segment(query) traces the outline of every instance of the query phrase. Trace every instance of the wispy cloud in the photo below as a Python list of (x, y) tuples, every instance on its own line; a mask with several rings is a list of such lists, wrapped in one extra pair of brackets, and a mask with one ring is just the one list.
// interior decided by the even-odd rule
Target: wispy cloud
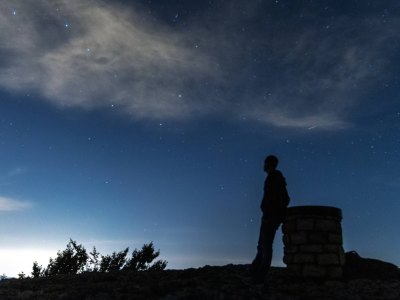
[(0, 186), (6, 186), (11, 185), (15, 183), (15, 179), (20, 176), (26, 173), (27, 171), (27, 169), (23, 167), (15, 167), (4, 174), (0, 175)]
[(395, 178), (390, 180), (388, 180), (387, 184), (392, 187), (400, 188), (400, 176), (399, 178)]
[[(248, 19), (239, 16), (240, 8), (228, 4), (219, 12), (222, 17), (193, 17), (185, 28), (177, 29), (146, 17), (146, 12), (139, 7), (125, 6), (98, 1), (58, 0), (39, 0), (34, 2), (3, 0), (0, 6), (0, 87), (20, 91), (35, 90), (51, 103), (66, 107), (78, 107), (89, 109), (99, 107), (112, 109), (137, 119), (164, 120), (183, 120), (214, 114), (230, 118), (246, 118), (279, 127), (316, 128), (343, 128), (349, 125), (348, 114), (363, 102), (364, 93), (375, 79), (382, 76), (391, 56), (386, 46), (397, 33), (373, 18), (362, 19), (343, 17), (326, 20), (327, 26), (313, 25), (309, 22), (298, 21), (298, 15), (286, 16), (285, 23), (275, 17), (264, 17), (262, 3), (247, 5)], [(244, 24), (250, 20), (263, 17), (266, 30), (246, 31)], [(398, 23), (394, 18), (391, 28)]]
[(11, 170), (7, 173), (7, 177), (12, 178), (10, 177), (14, 177), (25, 174), (28, 171), (25, 168), (21, 167), (15, 167), (15, 168)]
[(275, 25), (273, 30), (277, 36), (271, 39), (266, 47), (270, 54), (269, 59), (278, 66), (272, 69), (273, 78), (261, 79), (258, 84), (264, 84), (264, 91), (260, 94), (261, 89), (255, 89), (248, 91), (248, 97), (255, 99), (249, 103), (247, 112), (251, 117), (263, 122), (282, 127), (317, 128), (345, 128), (350, 126), (349, 114), (355, 109), (362, 107), (371, 88), (382, 83), (389, 74), (383, 74), (389, 63), (390, 51), (386, 48), (387, 42), (397, 34), (393, 30), (388, 30), (374, 19), (366, 21), (361, 19), (344, 17), (337, 18), (332, 22), (325, 20), (332, 26), (328, 28), (305, 25), (298, 26), (296, 20), (290, 18), (286, 21), (290, 30), (281, 30), (277, 27), (284, 25), (279, 22)]
[(19, 211), (27, 209), (31, 207), (33, 205), (32, 204), (28, 202), (24, 202), (9, 198), (0, 196), (0, 212), (6, 212)]
[(87, 108), (101, 106), (123, 110), (137, 118), (186, 118), (196, 111), (200, 111), (204, 108), (187, 98), (183, 91), (190, 82), (198, 82), (205, 76), (210, 77), (215, 71), (210, 60), (197, 50), (194, 45), (188, 43), (184, 34), (176, 32), (147, 21), (132, 9), (104, 4), (99, 1), (70, 1), (60, 0), (52, 1), (40, 0), (34, 3), (20, 3), (16, 5), (14, 1), (2, 1), (0, 25), (3, 29), (0, 35), (3, 42), (2, 56), (8, 58), (1, 63), (0, 82), (4, 87), (17, 90), (36, 89), (50, 101), (63, 106), (77, 106)]

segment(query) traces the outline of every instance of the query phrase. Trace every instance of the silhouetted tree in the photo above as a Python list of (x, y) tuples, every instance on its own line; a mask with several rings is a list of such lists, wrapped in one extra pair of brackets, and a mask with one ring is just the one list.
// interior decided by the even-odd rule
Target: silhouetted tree
[(126, 248), (126, 249), (117, 253), (113, 252), (111, 256), (110, 255), (102, 256), (101, 262), (100, 265), (100, 271), (103, 272), (107, 272), (118, 271), (122, 269), (125, 265), (127, 262), (127, 254), (130, 248)]
[(39, 266), (38, 262), (36, 260), (33, 264), (31, 275), (34, 277), (32, 278), (38, 278), (42, 276), (42, 266)]
[(161, 251), (155, 251), (153, 243), (152, 242), (148, 244), (144, 244), (141, 250), (135, 249), (132, 254), (132, 258), (127, 262), (125, 269), (137, 271), (156, 270), (164, 270), (167, 265), (167, 261), (159, 260), (155, 262), (151, 265), (151, 264), (159, 255)]
[(89, 263), (87, 267), (87, 271), (90, 272), (96, 272), (100, 271), (100, 259), (101, 255), (94, 246), (92, 252), (89, 253), (90, 257), (89, 258)]
[(63, 251), (57, 253), (57, 257), (54, 259), (50, 258), (49, 264), (44, 273), (45, 276), (51, 276), (63, 274), (76, 274), (83, 271), (87, 263), (88, 255), (85, 249), (82, 245), (79, 245), (74, 241), (71, 238), (70, 241), (67, 245), (67, 248)]
[[(64, 274), (75, 274), (85, 272), (110, 272), (124, 270), (143, 271), (164, 270), (167, 265), (167, 261), (163, 260), (154, 261), (159, 255), (161, 251), (155, 251), (152, 242), (148, 244), (144, 244), (141, 250), (134, 249), (131, 258), (128, 258), (129, 247), (119, 252), (114, 252), (110, 255), (102, 256), (94, 246), (93, 251), (88, 254), (83, 246), (70, 239), (65, 250), (57, 252), (56, 259), (50, 258), (47, 268), (43, 268), (35, 261), (32, 268), (32, 273), (33, 278), (54, 276)], [(21, 273), (19, 278), (26, 278), (25, 274)]]
[(165, 260), (159, 260), (155, 262), (150, 266), (149, 266), (148, 270), (151, 271), (161, 271), (165, 269), (167, 265), (167, 261)]

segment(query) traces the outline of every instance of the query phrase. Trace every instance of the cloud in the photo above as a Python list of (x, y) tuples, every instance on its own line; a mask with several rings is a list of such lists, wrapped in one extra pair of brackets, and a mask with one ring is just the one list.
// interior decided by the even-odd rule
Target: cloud
[[(366, 92), (378, 78), (382, 78), (390, 59), (390, 52), (386, 47), (390, 39), (398, 34), (392, 29), (398, 22), (394, 19), (390, 28), (373, 18), (356, 18), (345, 16), (321, 19), (318, 25), (311, 21), (316, 16), (305, 14), (300, 22), (297, 13), (280, 18), (266, 13), (271, 8), (262, 2), (246, 5), (238, 1), (223, 5), (219, 11), (187, 19), (187, 26), (177, 28), (151, 18), (143, 8), (99, 1), (57, 0), (39, 0), (34, 2), (3, 0), (0, 4), (0, 87), (14, 91), (34, 90), (48, 101), (63, 107), (79, 107), (84, 109), (107, 108), (116, 110), (135, 119), (154, 120), (191, 120), (200, 116), (216, 115), (225, 118), (245, 118), (279, 127), (312, 128), (343, 128), (349, 126), (348, 115), (362, 104)], [(263, 20), (263, 25), (251, 29), (253, 20)], [(247, 11), (247, 16), (243, 18), (243, 11)]]
[(374, 29), (369, 28), (373, 22), (345, 17), (340, 17), (335, 20), (331, 31), (308, 25), (298, 26), (298, 22), (289, 18), (286, 22), (293, 25), (285, 30), (277, 28), (282, 25), (277, 21), (276, 28), (270, 29), (279, 36), (272, 38), (265, 47), (269, 53), (268, 57), (264, 56), (263, 59), (269, 59), (271, 63), (269, 74), (249, 85), (246, 97), (252, 99), (245, 108), (241, 107), (242, 114), (251, 118), (280, 127), (315, 128), (347, 128), (350, 124), (349, 115), (355, 110), (359, 110), (366, 101), (369, 91), (390, 76), (384, 72), (388, 67), (391, 51), (385, 47), (396, 34), (390, 30), (385, 31), (381, 24), (376, 24)]
[(0, 76), (0, 82), (4, 87), (14, 90), (35, 89), (50, 101), (58, 105), (69, 107), (77, 106), (85, 108), (114, 106), (138, 118), (184, 118), (201, 110), (205, 107), (189, 100), (183, 92), (191, 82), (200, 81), (204, 76), (211, 77), (213, 70), (210, 60), (197, 51), (193, 44), (189, 44), (184, 35), (164, 28), (148, 22), (132, 9), (108, 5), (101, 2), (83, 1), (52, 1), (38, 0), (35, 4), (21, 3), (17, 6), (13, 1), (1, 2), (1, 25), (2, 29), (1, 39), (7, 42), (2, 46), (4, 59)]
[(28, 171), (25, 168), (21, 167), (15, 167), (15, 168), (11, 170), (7, 173), (7, 177), (14, 177), (25, 174)]
[(14, 184), (15, 182), (16, 177), (23, 175), (27, 172), (27, 169), (23, 167), (15, 167), (3, 175), (0, 176), (0, 186), (6, 186)]
[(395, 179), (388, 180), (387, 183), (389, 186), (393, 187), (400, 188), (400, 178), (393, 178)]
[(0, 196), (0, 212), (4, 212), (19, 211), (27, 209), (31, 207), (32, 206), (31, 204), (27, 202), (23, 202), (9, 198), (3, 197)]

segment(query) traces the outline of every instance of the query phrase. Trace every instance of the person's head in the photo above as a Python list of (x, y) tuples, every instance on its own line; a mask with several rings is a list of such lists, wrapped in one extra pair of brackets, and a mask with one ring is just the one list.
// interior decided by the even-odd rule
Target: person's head
[(277, 157), (273, 155), (268, 155), (265, 160), (264, 163), (264, 171), (268, 173), (276, 169), (279, 161)]

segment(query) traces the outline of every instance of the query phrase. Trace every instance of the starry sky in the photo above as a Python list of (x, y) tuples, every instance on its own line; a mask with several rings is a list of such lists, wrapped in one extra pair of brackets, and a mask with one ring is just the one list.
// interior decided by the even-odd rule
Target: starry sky
[[(396, 1), (301, 1), (285, 0), (223, 1), (145, 0), (117, 1), (85, 0), (1, 0), (0, 5), (0, 199), (0, 273), (13, 276), (22, 271), (29, 274), (34, 259), (44, 266), (72, 237), (89, 250), (95, 245), (103, 255), (129, 247), (133, 250), (152, 240), (172, 269), (232, 263), (249, 263), (255, 255), (261, 213), (259, 208), (265, 176), (262, 163), (266, 155), (272, 153), (280, 158), (279, 169), (285, 174), (292, 205), (329, 205), (343, 209), (344, 246), (346, 251), (355, 250), (364, 256), (386, 260), (400, 265), (398, 230), (400, 226), (400, 101), (400, 4)], [(282, 266), (282, 241), (280, 231), (276, 239), (273, 265)]]

